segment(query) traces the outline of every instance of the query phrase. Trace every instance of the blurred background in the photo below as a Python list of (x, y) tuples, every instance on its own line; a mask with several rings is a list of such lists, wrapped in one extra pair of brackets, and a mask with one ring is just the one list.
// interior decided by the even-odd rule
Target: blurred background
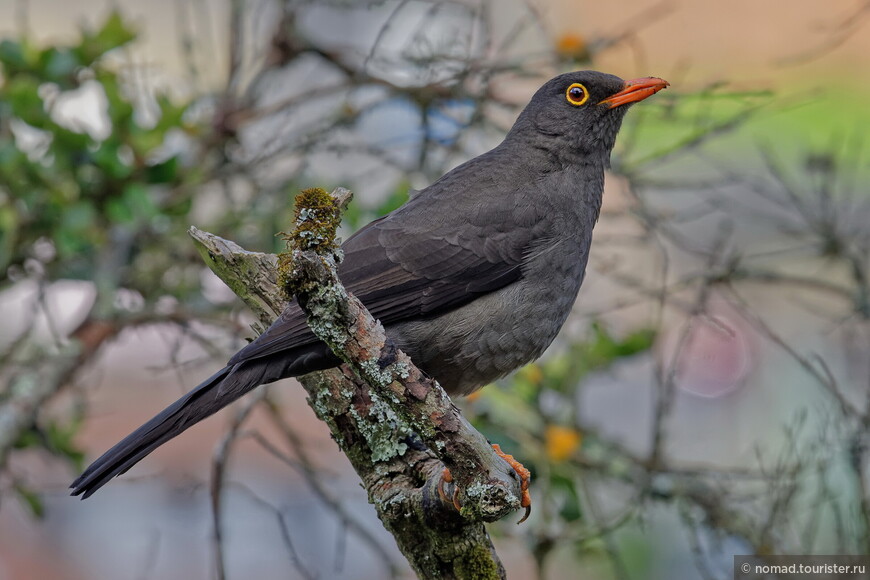
[(342, 235), (391, 209), (449, 169), (497, 144), (536, 88), (556, 73), (590, 67), (628, 78), (652, 75), (668, 79), (672, 86), (629, 113), (616, 148), (585, 283), (568, 324), (541, 361), (459, 403), (478, 429), (533, 470), (534, 513), (521, 527), (508, 520), (489, 527), (510, 578), (586, 579), (731, 578), (733, 554), (867, 554), (870, 549), (870, 326), (870, 152), (865, 142), (870, 120), (870, 2), (782, 2), (498, 0), (393, 1), (169, 0), (6, 0), (0, 4), (0, 477), (0, 579), (411, 578), (411, 572), (377, 519), (358, 480), (293, 380), (277, 383), (183, 434), (84, 503), (67, 495), (67, 485), (91, 460), (211, 373), (251, 336), (253, 318), (204, 265), (185, 231), (192, 224), (256, 251), (280, 251), (276, 233), (289, 227), (293, 197), (301, 188), (346, 186), (356, 192)]

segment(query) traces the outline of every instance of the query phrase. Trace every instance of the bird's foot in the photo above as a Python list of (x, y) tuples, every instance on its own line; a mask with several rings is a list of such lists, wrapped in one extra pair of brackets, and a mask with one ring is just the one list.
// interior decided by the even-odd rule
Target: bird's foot
[[(531, 512), (531, 499), (529, 488), (531, 476), (529, 470), (525, 467), (511, 455), (502, 452), (498, 444), (492, 444), (493, 450), (512, 467), (519, 477), (521, 485), (521, 507), (525, 508), (525, 513), (521, 520), (516, 523), (521, 524), (528, 518)], [(448, 468), (445, 468), (438, 483), (437, 488), (438, 493), (443, 502), (448, 503), (447, 494), (444, 489), (445, 484), (453, 483), (453, 478)], [(453, 493), (450, 501), (457, 511), (461, 511), (461, 505), (459, 501), (459, 487), (454, 485)]]
[(529, 488), (531, 477), (530, 471), (512, 456), (503, 452), (498, 444), (493, 444), (492, 446), (495, 452), (511, 466), (517, 474), (520, 479), (521, 485), (521, 507), (525, 508), (525, 513), (521, 520), (516, 524), (520, 524), (527, 520), (531, 512), (531, 498)]

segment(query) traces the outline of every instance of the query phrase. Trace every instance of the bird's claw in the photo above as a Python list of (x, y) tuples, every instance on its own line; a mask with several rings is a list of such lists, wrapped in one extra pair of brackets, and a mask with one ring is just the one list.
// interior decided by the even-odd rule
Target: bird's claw
[(527, 520), (531, 513), (531, 498), (529, 490), (531, 475), (529, 470), (525, 467), (511, 455), (503, 452), (498, 444), (492, 444), (493, 450), (512, 467), (520, 479), (521, 487), (521, 507), (525, 508), (525, 514), (517, 523), (518, 525)]
[[(447, 503), (448, 501), (446, 493), (444, 490), (444, 484), (453, 482), (452, 474), (450, 472), (448, 468), (445, 468), (438, 483), (437, 490), (440, 497), (443, 502)], [(454, 489), (451, 501), (452, 504), (457, 511), (461, 511), (461, 505), (459, 501), (459, 490), (458, 486), (454, 485)]]
[[(531, 498), (529, 490), (531, 475), (528, 469), (526, 468), (512, 456), (503, 452), (498, 444), (492, 444), (493, 450), (512, 467), (520, 479), (521, 487), (521, 494), (520, 503), (521, 507), (525, 508), (525, 514), (516, 524), (520, 524), (527, 520), (531, 513)], [(458, 486), (454, 485), (453, 495), (448, 501), (447, 494), (444, 489), (444, 485), (453, 483), (453, 478), (448, 468), (445, 468), (438, 483), (437, 488), (438, 493), (442, 501), (446, 503), (450, 501), (457, 511), (461, 511), (461, 505), (459, 501), (459, 490)]]

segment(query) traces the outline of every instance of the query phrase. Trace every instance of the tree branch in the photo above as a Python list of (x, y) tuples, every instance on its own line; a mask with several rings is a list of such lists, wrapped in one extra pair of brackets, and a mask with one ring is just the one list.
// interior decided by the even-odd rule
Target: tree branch
[[(499, 519), (520, 506), (520, 485), (514, 470), (492, 450), (485, 438), (471, 427), (438, 384), (426, 376), (388, 339), (382, 327), (355, 297), (347, 293), (337, 276), (336, 263), (341, 255), (333, 236), (340, 212), (350, 199), (350, 192), (339, 188), (330, 196), (321, 190), (307, 190), (297, 201), (297, 220), (289, 251), (280, 257), (279, 271), (282, 282), (287, 283), (306, 312), (312, 329), (345, 363), (342, 367), (301, 377), (314, 412), (330, 427), (332, 434), (357, 471), (382, 522), (395, 537), (400, 548), (421, 578), (503, 578), (505, 573), (482, 523)], [(192, 227), (190, 232), (211, 267), (253, 309), (262, 322), (269, 322), (288, 303), (274, 279), (275, 256), (246, 252), (234, 244)], [(460, 491), (462, 513), (457, 514), (450, 501), (443, 501), (437, 492), (444, 466), (448, 466)]]

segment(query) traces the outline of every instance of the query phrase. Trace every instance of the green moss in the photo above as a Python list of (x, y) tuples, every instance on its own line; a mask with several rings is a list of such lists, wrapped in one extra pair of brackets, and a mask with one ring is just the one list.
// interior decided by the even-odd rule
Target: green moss
[(498, 566), (487, 548), (482, 545), (477, 545), (468, 550), (463, 556), (454, 562), (454, 570), (456, 578), (465, 579), (486, 580), (499, 578)]
[(335, 241), (336, 231), (341, 221), (341, 211), (337, 204), (330, 194), (320, 188), (311, 188), (303, 190), (295, 199), (295, 230), (286, 239), (295, 248), (302, 249), (329, 250), (337, 248)]
[(336, 232), (341, 222), (341, 209), (331, 195), (321, 188), (310, 188), (304, 190), (296, 197), (294, 229), (291, 233), (281, 233), (282, 238), (287, 242), (287, 249), (278, 255), (278, 279), (280, 287), (287, 290), (288, 281), (292, 279), (293, 260), (292, 255), (295, 250), (313, 250), (321, 254), (338, 251), (339, 246), (336, 242)]

